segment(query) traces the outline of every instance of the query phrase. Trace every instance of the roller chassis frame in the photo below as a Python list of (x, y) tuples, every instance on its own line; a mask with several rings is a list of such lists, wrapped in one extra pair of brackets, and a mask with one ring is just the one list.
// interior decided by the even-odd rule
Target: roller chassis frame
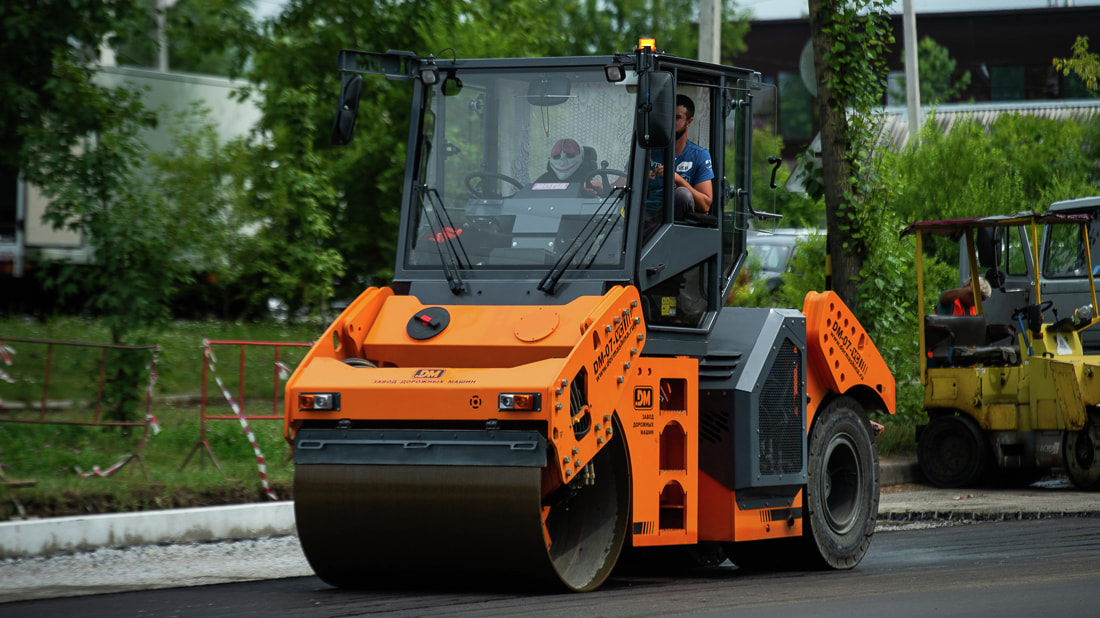
[[(714, 558), (710, 548), (765, 547), (771, 551), (741, 552), (739, 566), (759, 566), (782, 544), (789, 568), (853, 568), (864, 555), (873, 532), (878, 496), (877, 454), (867, 413), (894, 410), (894, 380), (859, 322), (834, 294), (810, 294), (802, 310), (725, 308), (723, 304), (744, 261), (750, 185), (751, 131), (726, 131), (728, 126), (752, 126), (752, 94), (764, 86), (752, 71), (677, 58), (641, 47), (633, 53), (591, 58), (442, 59), (342, 51), (343, 93), (334, 138), (349, 140), (362, 74), (412, 82), (414, 96), (394, 286), (368, 289), (329, 326), (286, 384), (286, 437), (294, 446), (296, 512), (304, 552), (318, 575), (335, 586), (398, 584), (446, 565), (448, 581), (496, 586), (548, 586), (580, 591), (598, 588), (619, 562), (671, 547)], [(518, 137), (523, 113), (560, 123), (601, 100), (626, 102), (608, 67), (617, 67), (639, 93), (629, 117), (599, 116), (629, 129), (631, 143), (618, 145), (593, 126), (584, 140), (626, 155), (625, 184), (595, 196), (539, 181), (510, 196), (484, 182), (512, 178), (490, 170), (512, 156), (508, 171), (524, 169), (523, 153), (498, 146)], [(671, 94), (678, 83), (701, 101), (696, 116), (712, 142), (730, 147), (714, 149), (716, 216), (674, 220), (670, 174), (662, 191), (647, 177), (646, 160), (671, 151)], [(484, 158), (476, 192), (466, 182), (452, 198), (445, 173), (454, 155), (479, 150)], [(444, 123), (471, 113), (468, 121), (491, 127), (484, 142), (456, 145)], [(447, 156), (436, 160), (430, 141), (451, 143)]]

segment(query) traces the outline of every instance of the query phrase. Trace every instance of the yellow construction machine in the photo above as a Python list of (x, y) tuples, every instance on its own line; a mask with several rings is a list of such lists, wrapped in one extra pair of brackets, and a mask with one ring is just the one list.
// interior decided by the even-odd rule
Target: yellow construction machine
[[(1064, 469), (1077, 487), (1100, 490), (1100, 357), (1083, 354), (1080, 333), (1097, 322), (1096, 299), (1088, 230), (1090, 214), (1027, 214), (913, 223), (902, 233), (916, 235), (918, 298), (924, 298), (923, 247), (928, 236), (955, 239), (964, 247), (972, 308), (941, 303), (938, 313), (925, 315), (922, 302), (920, 320), (921, 378), (929, 423), (918, 427), (918, 462), (927, 480), (940, 487), (974, 486), (985, 482), (1027, 484), (1056, 469)], [(1036, 272), (1035, 264), (1045, 263), (1050, 272), (1063, 272), (1086, 278), (1090, 302), (1061, 317), (1042, 296), (1044, 289), (1037, 277), (1031, 277), (1027, 288), (1006, 287), (1006, 268), (1014, 275)], [(1011, 300), (1019, 303), (1005, 322), (990, 319), (985, 308)], [(1044, 226), (1050, 239), (1040, 262), (1038, 237)]]

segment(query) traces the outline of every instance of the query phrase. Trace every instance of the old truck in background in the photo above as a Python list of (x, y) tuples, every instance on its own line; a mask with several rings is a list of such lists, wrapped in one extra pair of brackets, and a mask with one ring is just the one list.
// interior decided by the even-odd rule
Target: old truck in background
[[(1051, 318), (1070, 316), (1078, 307), (1091, 303), (1087, 267), (1084, 262), (1083, 248), (1076, 238), (1076, 231), (1066, 226), (1043, 226), (1039, 230), (1038, 244), (1034, 248), (1025, 228), (1006, 229), (997, 235), (997, 262), (977, 270), (997, 290), (985, 303), (985, 309), (992, 322), (1010, 322), (1012, 313), (1019, 307), (1035, 302), (1036, 282), (1043, 301), (1051, 301)], [(1048, 210), (1049, 214), (1089, 214), (1092, 218), (1088, 225), (1089, 250), (1094, 257), (1100, 249), (1100, 195), (1053, 202)], [(1084, 351), (1090, 354), (1100, 354), (1100, 328), (1083, 330), (1080, 335)], [(959, 245), (960, 286), (969, 275), (969, 263), (965, 246)], [(1064, 251), (1063, 247), (1072, 247), (1073, 251)]]

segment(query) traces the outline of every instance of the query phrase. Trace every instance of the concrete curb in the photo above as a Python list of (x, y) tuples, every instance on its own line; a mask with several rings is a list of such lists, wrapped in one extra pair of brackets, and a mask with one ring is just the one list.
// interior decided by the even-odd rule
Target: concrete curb
[(89, 550), (151, 544), (202, 542), (296, 534), (293, 501), (278, 502), (68, 517), (6, 522), (0, 522), (0, 559), (26, 557)]
[(880, 511), (877, 521), (900, 522), (953, 522), (984, 522), (1007, 521), (1025, 521), (1045, 519), (1078, 518), (1100, 518), (1100, 510), (1041, 510), (1035, 509), (1013, 510), (931, 510)]
[[(296, 534), (296, 528), (292, 501), (223, 506), (51, 518), (47, 519), (0, 522), (0, 559), (29, 557), (70, 552), (153, 544), (204, 542)], [(880, 461), (880, 482), (882, 487), (915, 482), (921, 478), (915, 459)], [(879, 517), (898, 518), (897, 514), (886, 513), (880, 508)]]
[(880, 486), (884, 487), (919, 482), (923, 480), (923, 476), (915, 458), (903, 458), (899, 459), (880, 460)]

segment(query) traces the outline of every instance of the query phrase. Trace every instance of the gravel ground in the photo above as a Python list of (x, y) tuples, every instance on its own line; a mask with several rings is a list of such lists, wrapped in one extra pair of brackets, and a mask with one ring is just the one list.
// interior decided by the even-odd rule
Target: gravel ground
[[(0, 603), (35, 599), (69, 597), (147, 589), (172, 588), (313, 575), (295, 535), (248, 540), (172, 545), (150, 545), (0, 561)], [(879, 521), (877, 531), (921, 529), (963, 524), (961, 521), (948, 522), (940, 521), (898, 522)]]
[(172, 545), (150, 545), (0, 561), (0, 603), (22, 600), (67, 597), (145, 589), (171, 588), (313, 575), (295, 535), (248, 540)]
[[(256, 539), (199, 543), (148, 545), (37, 557), (0, 560), (0, 603), (34, 599), (67, 597), (145, 589), (169, 588), (305, 576), (313, 574), (302, 552), (296, 534)], [(880, 498), (879, 518), (876, 530), (880, 532), (932, 528), (1003, 519), (1034, 519), (1048, 517), (1100, 517), (1100, 492), (1077, 492), (1065, 479), (1056, 479), (1020, 489), (942, 490), (907, 483), (884, 488)]]

